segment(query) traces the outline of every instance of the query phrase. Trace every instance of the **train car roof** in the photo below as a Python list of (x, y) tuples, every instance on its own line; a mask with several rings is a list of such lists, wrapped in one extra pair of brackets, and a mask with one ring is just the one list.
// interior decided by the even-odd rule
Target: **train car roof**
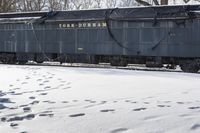
[(119, 8), (101, 9), (81, 10), (61, 11), (52, 11), (48, 12), (46, 11), (32, 12), (4, 13), (0, 13), (0, 21), (5, 21), (18, 20), (22, 19), (23, 20), (29, 19), (39, 19), (37, 18), (47, 21), (78, 21), (99, 20), (106, 20), (104, 19), (116, 20), (120, 21), (121, 20), (132, 20), (149, 19), (153, 19), (158, 18), (156, 19), (177, 18), (185, 18), (183, 19), (190, 18), (194, 18), (199, 17), (200, 11), (200, 5), (177, 5), (169, 6), (164, 5), (166, 6), (152, 6), (124, 8)]

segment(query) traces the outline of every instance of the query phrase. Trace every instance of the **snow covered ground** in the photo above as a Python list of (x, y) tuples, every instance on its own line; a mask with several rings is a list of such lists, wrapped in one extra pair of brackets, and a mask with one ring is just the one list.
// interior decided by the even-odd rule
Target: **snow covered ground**
[(161, 72), (125, 70), (89, 68), (78, 68), (47, 66), (30, 66), (0, 65), (0, 133), (191, 133), (200, 133), (200, 75), (176, 72)]

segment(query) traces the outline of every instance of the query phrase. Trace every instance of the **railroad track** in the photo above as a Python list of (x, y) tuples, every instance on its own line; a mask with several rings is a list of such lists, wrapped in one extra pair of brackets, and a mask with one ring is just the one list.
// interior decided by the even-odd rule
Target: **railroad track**
[[(162, 68), (148, 68), (143, 65), (137, 64), (131, 64), (126, 67), (111, 66), (107, 63), (95, 64), (76, 63), (64, 63), (61, 65), (60, 63), (54, 62), (47, 62), (40, 64), (35, 63), (31, 62), (28, 63), (24, 65), (27, 66), (49, 66), (64, 67), (68, 67), (85, 68), (91, 68), (108, 69), (114, 69), (127, 70), (144, 71), (150, 71), (167, 72), (174, 72), (185, 73), (178, 68), (176, 69), (168, 69), (164, 67)], [(20, 65), (18, 64), (12, 64), (15, 65)], [(196, 73), (199, 74), (200, 72)]]

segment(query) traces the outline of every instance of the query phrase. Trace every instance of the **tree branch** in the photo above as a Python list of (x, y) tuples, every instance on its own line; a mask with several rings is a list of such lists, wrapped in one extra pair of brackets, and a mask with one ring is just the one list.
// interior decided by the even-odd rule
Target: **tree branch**
[[(187, 3), (191, 0), (182, 0), (186, 3)], [(196, 1), (197, 0), (195, 0), (195, 1)]]
[(159, 4), (158, 0), (154, 0), (152, 1), (156, 4), (154, 5), (159, 5)]
[(145, 1), (141, 0), (135, 0), (136, 2), (142, 5), (146, 6), (150, 6), (151, 4)]

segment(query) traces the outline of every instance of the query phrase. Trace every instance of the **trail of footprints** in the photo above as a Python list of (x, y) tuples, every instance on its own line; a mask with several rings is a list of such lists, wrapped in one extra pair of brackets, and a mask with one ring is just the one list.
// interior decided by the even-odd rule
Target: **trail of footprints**
[[(58, 80), (60, 84), (56, 87), (52, 87), (48, 85), (51, 81), (51, 80), (55, 79), (55, 74), (48, 73), (42, 75), (36, 72), (35, 70), (32, 74), (32, 76), (25, 76), (25, 78), (23, 79), (17, 79), (16, 82), (23, 87), (28, 84), (29, 84), (30, 81), (29, 80), (35, 76), (39, 77), (40, 76), (36, 81), (41, 89), (33, 91), (27, 91), (19, 92), (21, 91), (21, 87), (15, 87), (15, 85), (14, 84), (10, 84), (9, 87), (10, 88), (9, 91), (5, 92), (4, 92), (0, 90), (0, 111), (5, 109), (12, 110), (20, 110), (24, 113), (18, 114), (12, 114), (3, 116), (1, 117), (0, 115), (0, 122), (8, 122), (11, 128), (15, 129), (19, 127), (19, 123), (16, 122), (27, 120), (31, 120), (36, 118), (37, 117), (50, 117), (50, 118), (54, 116), (54, 112), (49, 110), (37, 113), (31, 113), (32, 111), (32, 106), (34, 106), (41, 103), (41, 102), (49, 104), (54, 104), (57, 102), (51, 101), (41, 101), (37, 100), (37, 97), (38, 96), (44, 96), (48, 95), (49, 91), (59, 89), (68, 89), (72, 88), (70, 86), (71, 83), (59, 78)], [(29, 101), (29, 103), (22, 105), (17, 105), (17, 102), (16, 104), (8, 98), (5, 98), (5, 97), (10, 95), (14, 96), (28, 94), (26, 93), (33, 94), (33, 96), (32, 96), (28, 97)], [(8, 102), (10, 104), (9, 106), (13, 105), (13, 107), (9, 107), (7, 106)], [(64, 104), (69, 103), (66, 101), (61, 102)], [(23, 131), (20, 133), (27, 133), (27, 131)], [(30, 90), (32, 89), (28, 89), (26, 90)], [(36, 97), (34, 95), (38, 95)], [(76, 116), (77, 115), (73, 116), (76, 117)], [(29, 68), (24, 68), (27, 69)], [(0, 113), (1, 115), (1, 111)]]
[[(31, 74), (34, 76), (41, 76), (35, 81), (39, 83), (37, 84), (43, 89), (32, 91), (18, 92), (22, 88), (18, 87), (14, 87), (16, 86), (12, 84), (9, 85), (10, 89), (8, 92), (4, 92), (0, 90), (0, 111), (6, 109), (14, 110), (15, 109), (19, 109), (23, 111), (23, 113), (19, 115), (17, 114), (0, 117), (0, 121), (3, 122), (8, 122), (12, 128), (16, 128), (19, 126), (18, 121), (31, 120), (36, 118), (37, 117), (48, 117), (50, 118), (55, 116), (54, 112), (50, 110), (48, 110), (41, 112), (36, 113), (34, 114), (30, 112), (32, 112), (32, 108), (31, 107), (41, 103), (51, 104), (55, 104), (57, 102), (48, 100), (42, 101), (37, 100), (37, 96), (48, 96), (48, 92), (52, 90), (59, 89), (63, 89), (63, 90), (72, 88), (70, 86), (71, 83), (64, 80), (60, 78), (56, 79), (61, 83), (56, 87), (54, 87), (47, 85), (52, 81), (50, 80), (55, 79), (55, 74), (49, 73), (40, 75), (37, 71), (35, 71)], [(11, 104), (15, 105), (15, 102), (10, 100), (9, 98), (6, 98), (6, 96), (13, 95), (15, 96), (20, 95), (26, 94), (27, 93), (36, 94), (38, 95), (36, 96), (31, 96), (28, 98), (30, 101), (29, 103), (15, 107), (7, 107), (6, 104)], [(85, 102), (86, 105), (82, 107), (85, 108), (91, 108), (96, 106), (100, 106), (108, 103), (108, 101), (97, 101), (89, 99), (86, 99), (82, 101), (75, 100), (69, 101), (63, 101), (60, 103), (64, 104), (68, 104), (80, 102)], [(145, 105), (151, 104), (150, 102), (146, 101), (145, 100), (142, 105), (141, 102), (139, 106), (144, 105), (144, 107), (132, 108), (132, 111), (135, 112), (147, 111), (148, 109)], [(158, 104), (157, 103), (157, 108), (169, 108), (172, 106), (169, 104), (173, 102), (171, 101), (163, 101)], [(32, 76), (25, 76), (24, 80), (18, 79), (15, 81), (20, 82), (22, 86), (28, 84)], [(83, 112), (78, 113), (70, 114), (67, 116), (71, 118), (83, 117), (86, 115), (88, 115)], [(114, 113), (118, 110), (111, 108), (107, 108), (99, 110), (100, 113)], [(117, 128), (109, 132), (112, 133), (121, 133), (126, 131), (130, 129), (126, 128)], [(124, 103), (137, 105), (140, 102), (132, 100), (128, 99), (123, 101)], [(191, 130), (195, 130), (200, 129), (200, 124), (196, 124), (192, 125)], [(189, 106), (188, 109), (191, 110), (200, 110), (200, 106)], [(191, 102), (174, 102), (178, 105), (183, 105), (193, 103)], [(114, 103), (122, 102), (119, 100), (114, 100), (116, 101), (111, 101)], [(150, 117), (145, 119), (152, 119), (156, 117), (157, 116), (150, 118)], [(27, 131), (23, 131), (20, 133), (28, 133)], [(180, 117), (188, 116), (185, 114)], [(199, 104), (200, 102), (200, 101), (195, 101)]]

